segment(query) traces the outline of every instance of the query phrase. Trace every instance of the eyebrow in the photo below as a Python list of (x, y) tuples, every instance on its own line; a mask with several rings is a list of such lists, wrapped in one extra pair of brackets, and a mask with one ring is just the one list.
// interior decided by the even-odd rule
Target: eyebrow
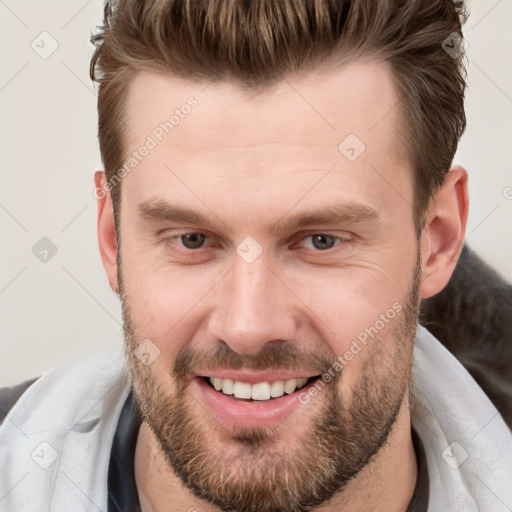
[(376, 221), (380, 219), (380, 216), (376, 210), (368, 206), (354, 203), (329, 206), (314, 212), (310, 212), (291, 217), (285, 216), (272, 226), (268, 231), (272, 234), (294, 231), (313, 225), (331, 225)]
[[(332, 205), (313, 212), (308, 212), (294, 216), (287, 214), (272, 225), (267, 228), (268, 232), (273, 235), (294, 231), (313, 225), (331, 225), (377, 221), (382, 218), (376, 210), (368, 206), (356, 203), (350, 203), (339, 205)], [(216, 231), (229, 230), (228, 226), (218, 218), (211, 218), (191, 209), (173, 205), (161, 199), (153, 199), (142, 202), (138, 206), (139, 213), (144, 219), (174, 222), (184, 222), (204, 227)]]
[(144, 218), (150, 220), (157, 220), (173, 222), (184, 222), (197, 225), (207, 226), (214, 230), (221, 231), (229, 228), (218, 218), (208, 218), (202, 214), (191, 209), (186, 208), (173, 205), (161, 199), (151, 199), (141, 203), (137, 206), (140, 215)]

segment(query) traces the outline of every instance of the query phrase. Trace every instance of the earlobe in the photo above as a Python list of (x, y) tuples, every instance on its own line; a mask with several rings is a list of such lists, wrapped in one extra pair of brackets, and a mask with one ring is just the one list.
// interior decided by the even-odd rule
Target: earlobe
[(420, 288), (420, 297), (424, 299), (439, 293), (447, 284), (454, 270), (463, 247), (466, 228), (469, 204), (467, 182), (467, 172), (461, 166), (455, 166), (447, 174), (443, 183), (432, 200), (426, 214), (426, 220), (421, 239), (422, 277)]
[(115, 228), (111, 196), (106, 176), (104, 171), (96, 171), (94, 176), (95, 186), (95, 196), (97, 200), (98, 216), (97, 223), (98, 239), (100, 252), (102, 260), (109, 282), (110, 286), (115, 293), (119, 293), (118, 287), (117, 270), (117, 240)]

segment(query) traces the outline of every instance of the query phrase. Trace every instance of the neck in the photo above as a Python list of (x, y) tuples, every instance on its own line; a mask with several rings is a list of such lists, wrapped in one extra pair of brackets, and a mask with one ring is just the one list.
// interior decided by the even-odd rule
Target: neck
[[(411, 420), (409, 406), (409, 398), (407, 393), (396, 421), (387, 441), (366, 467), (344, 487), (342, 491), (327, 502), (315, 508), (314, 512), (333, 512), (341, 510), (345, 512), (356, 512), (362, 510), (373, 512), (384, 510), (392, 512), (405, 512), (412, 497), (417, 478), (417, 465), (411, 433)], [(219, 509), (195, 497), (189, 489), (185, 488), (181, 482), (168, 465), (162, 452), (147, 425), (143, 423), (139, 432), (135, 454), (135, 478), (141, 505), (142, 512), (153, 512), (193, 510), (204, 512), (221, 512)]]

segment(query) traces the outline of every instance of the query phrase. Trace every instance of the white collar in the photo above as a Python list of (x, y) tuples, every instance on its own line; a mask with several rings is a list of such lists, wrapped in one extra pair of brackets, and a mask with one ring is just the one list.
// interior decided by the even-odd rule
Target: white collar
[(456, 358), (427, 330), (419, 326), (414, 356), (413, 379), (413, 391), (416, 401), (412, 416), (412, 423), (423, 443), (426, 455), (430, 484), (429, 512), (452, 510), (468, 512), (511, 512), (512, 506), (512, 433), (497, 410), (483, 391)]
[[(123, 363), (122, 349), (96, 352), (40, 377), (20, 398), (0, 428), (0, 512), (81, 511), (107, 511), (108, 467), (112, 442), (121, 410), (130, 390)], [(494, 406), (460, 363), (427, 331), (419, 326), (414, 350), (413, 391), (416, 401), (412, 414), (412, 422), (424, 445), (430, 482), (429, 512), (453, 510), (468, 512), (511, 512), (512, 501), (512, 434)], [(467, 458), (458, 467), (457, 456), (462, 461), (467, 452)]]

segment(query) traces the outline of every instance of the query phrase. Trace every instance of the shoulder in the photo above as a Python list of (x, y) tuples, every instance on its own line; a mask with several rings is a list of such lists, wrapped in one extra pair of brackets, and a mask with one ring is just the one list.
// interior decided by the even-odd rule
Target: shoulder
[(6, 416), (22, 395), (39, 377), (35, 377), (37, 378), (30, 379), (19, 384), (10, 387), (6, 387), (0, 388), (0, 424), (2, 424)]
[(488, 396), (512, 430), (512, 286), (465, 245), (451, 280), (443, 291), (422, 303), (420, 322), (458, 359)]

